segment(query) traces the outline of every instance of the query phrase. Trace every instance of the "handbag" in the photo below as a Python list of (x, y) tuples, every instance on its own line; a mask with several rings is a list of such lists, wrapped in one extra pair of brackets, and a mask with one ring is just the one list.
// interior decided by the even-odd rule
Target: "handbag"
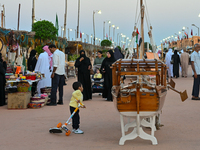
[(91, 67), (90, 71), (90, 75), (93, 75), (94, 73), (93, 69)]

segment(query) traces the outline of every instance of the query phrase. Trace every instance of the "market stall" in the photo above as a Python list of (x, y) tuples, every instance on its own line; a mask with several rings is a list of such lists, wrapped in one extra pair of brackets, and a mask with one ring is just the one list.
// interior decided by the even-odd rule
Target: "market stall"
[(21, 74), (6, 73), (6, 78), (7, 82), (6, 87), (7, 99), (8, 109), (17, 109), (36, 108), (40, 108), (44, 106), (48, 101), (49, 100), (48, 95), (50, 93), (43, 93), (45, 88), (41, 89), (42, 93), (43, 94), (34, 94), (33, 98), (31, 95), (31, 89), (34, 82), (38, 82), (43, 79), (44, 79), (44, 77), (41, 73), (29, 72), (28, 70), (24, 76), (20, 73)]

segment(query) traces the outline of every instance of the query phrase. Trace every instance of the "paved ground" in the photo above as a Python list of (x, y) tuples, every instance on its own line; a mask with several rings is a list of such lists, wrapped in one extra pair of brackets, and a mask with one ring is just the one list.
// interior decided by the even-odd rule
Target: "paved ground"
[[(48, 131), (50, 127), (56, 126), (58, 122), (65, 122), (70, 115), (68, 105), (72, 91), (71, 85), (75, 80), (75, 78), (70, 78), (68, 84), (65, 88), (64, 102), (64, 106), (46, 106), (40, 109), (12, 110), (7, 110), (6, 106), (0, 108), (0, 125), (1, 129), (0, 134), (0, 150), (67, 150), (79, 149), (86, 150), (130, 150), (134, 149), (149, 150), (200, 150), (200, 141), (199, 143), (200, 135), (200, 121), (199, 116), (200, 112), (200, 101), (191, 101), (191, 91), (193, 83), (193, 79), (191, 76), (191, 68), (189, 78), (184, 78), (174, 79), (177, 89), (182, 91), (187, 89), (189, 99), (184, 102), (181, 102), (179, 95), (170, 90), (168, 92), (163, 110), (161, 119), (164, 127), (154, 133), (158, 141), (158, 145), (152, 146), (150, 141), (146, 141), (139, 138), (131, 141), (126, 141), (124, 146), (119, 146), (118, 144), (121, 134), (119, 115), (112, 102), (108, 102), (104, 100), (97, 94), (93, 94), (93, 100), (85, 101), (86, 109), (81, 109), (81, 128), (85, 133), (82, 135), (72, 134), (68, 137), (63, 134), (50, 134)], [(149, 128), (144, 131), (150, 132)]]

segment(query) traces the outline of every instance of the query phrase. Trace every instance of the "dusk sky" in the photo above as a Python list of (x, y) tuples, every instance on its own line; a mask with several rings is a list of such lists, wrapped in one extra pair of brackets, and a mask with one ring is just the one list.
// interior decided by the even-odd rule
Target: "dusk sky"
[[(153, 27), (153, 35), (157, 45), (160, 45), (160, 40), (169, 36), (177, 34), (182, 30), (183, 26), (189, 27), (191, 33), (191, 24), (195, 24), (196, 26), (200, 27), (200, 19), (198, 16), (200, 12), (200, 0), (143, 0), (147, 2), (147, 7), (150, 19), (151, 24)], [(113, 25), (119, 26), (119, 30), (116, 30), (115, 35), (118, 33), (124, 33), (127, 37), (131, 37), (132, 32), (134, 28), (136, 9), (136, 5), (138, 0), (81, 0), (80, 21), (80, 31), (85, 33), (89, 35), (93, 34), (93, 21), (92, 16), (93, 14), (93, 10), (102, 10), (102, 15), (96, 14), (95, 13), (96, 32), (96, 37), (102, 39), (103, 37), (103, 22), (109, 19)], [(6, 23), (5, 21), (6, 28), (13, 29), (17, 29), (17, 24), (18, 8), (19, 2), (21, 5), (20, 30), (31, 30), (32, 6), (32, 0), (0, 0), (0, 4), (5, 6)], [(59, 22), (59, 26), (63, 26), (64, 19), (65, 5), (65, 0), (35, 0), (35, 15), (37, 20), (48, 20), (55, 24), (56, 14), (58, 14)], [(77, 25), (78, 5), (78, 0), (68, 0), (67, 28), (71, 28), (75, 29)], [(146, 19), (145, 22), (145, 41), (149, 42), (149, 39), (147, 35), (147, 30)], [(194, 35), (197, 35), (198, 30), (197, 28), (193, 27)], [(70, 38), (74, 38), (75, 34), (73, 30), (70, 34)], [(106, 24), (106, 33), (108, 33), (108, 24)], [(112, 29), (111, 36), (113, 33)], [(68, 32), (65, 34), (68, 35)], [(59, 32), (60, 35), (60, 29)], [(116, 42), (116, 36), (115, 39)]]

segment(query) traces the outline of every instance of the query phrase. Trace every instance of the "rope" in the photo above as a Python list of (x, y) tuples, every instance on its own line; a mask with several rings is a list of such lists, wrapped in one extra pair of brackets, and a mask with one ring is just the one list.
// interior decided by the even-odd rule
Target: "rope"
[(148, 23), (148, 20), (145, 12), (145, 16), (147, 24), (148, 31), (150, 31), (150, 28), (148, 27), (150, 27)]
[(149, 15), (147, 5), (146, 0), (145, 1), (147, 13), (149, 19), (150, 25), (151, 27), (151, 24)]

